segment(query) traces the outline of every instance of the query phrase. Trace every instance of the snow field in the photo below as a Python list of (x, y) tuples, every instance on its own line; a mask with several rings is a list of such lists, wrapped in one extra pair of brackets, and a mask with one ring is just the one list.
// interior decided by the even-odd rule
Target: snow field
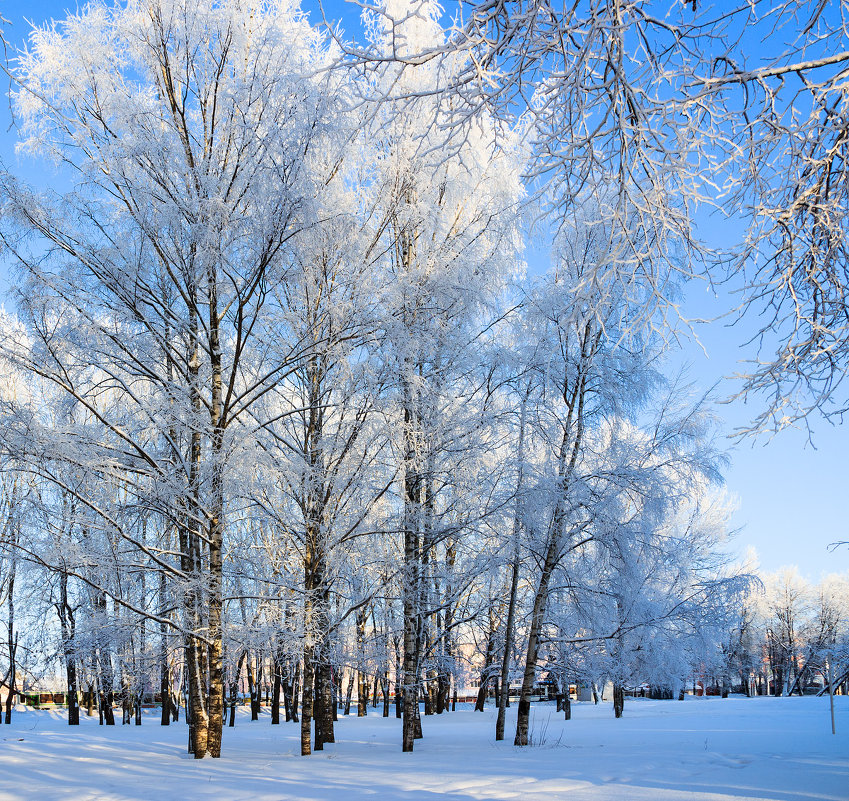
[[(614, 720), (610, 704), (573, 703), (573, 721), (565, 722), (549, 703), (533, 707), (532, 733), (539, 746), (520, 749), (494, 740), (494, 708), (480, 714), (469, 709), (423, 719), (425, 739), (417, 742), (414, 754), (400, 753), (400, 724), (394, 717), (340, 718), (336, 730), (338, 742), (306, 759), (299, 756), (298, 727), (290, 723), (271, 727), (267, 713), (257, 722), (250, 722), (247, 710), (241, 710), (236, 728), (225, 731), (224, 757), (196, 762), (185, 753), (186, 727), (181, 723), (163, 729), (152, 712), (141, 726), (101, 727), (85, 716), (79, 729), (68, 728), (63, 712), (17, 711), (12, 725), (0, 728), (0, 800), (5, 801), (116, 801), (220, 799), (231, 801), (473, 801), (516, 799), (520, 801), (709, 801), (754, 799), (847, 801), (849, 797), (849, 698), (839, 697), (836, 702), (838, 734), (831, 736), (827, 698), (687, 699), (683, 702), (627, 699), (624, 719)], [(515, 721), (515, 705), (507, 725)]]

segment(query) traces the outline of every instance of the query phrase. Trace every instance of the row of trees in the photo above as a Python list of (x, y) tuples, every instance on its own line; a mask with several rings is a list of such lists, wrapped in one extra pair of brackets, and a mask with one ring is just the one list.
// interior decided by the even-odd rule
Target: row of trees
[[(364, 45), (351, 48), (314, 26), (290, 3), (136, 0), (115, 6), (93, 5), (34, 35), (10, 69), (24, 152), (61, 164), (65, 192), (33, 190), (4, 169), (0, 175), (0, 234), (6, 257), (18, 267), (17, 315), (2, 318), (4, 536), (11, 683), (27, 651), (14, 632), (54, 638), (72, 698), (85, 685), (109, 717), (113, 692), (138, 696), (156, 672), (165, 720), (178, 680), (185, 694), (191, 753), (220, 756), (226, 700), (243, 669), (257, 694), (263, 669), (292, 712), (299, 696), (303, 754), (331, 741), (341, 673), (401, 698), (403, 749), (421, 735), (418, 698), (443, 711), (459, 666), (478, 640), (485, 669), (505, 686), (519, 663), (521, 686), (515, 743), (527, 745), (531, 693), (540, 674), (611, 676), (618, 696), (634, 674), (669, 684), (716, 656), (747, 584), (719, 556), (728, 507), (715, 489), (721, 459), (712, 445), (706, 406), (661, 372), (670, 304), (697, 253), (681, 188), (690, 183), (693, 149), (667, 139), (672, 117), (656, 130), (640, 110), (666, 93), (635, 94), (626, 39), (658, 22), (613, 2), (589, 35), (573, 20), (581, 63), (557, 66), (567, 49), (560, 16), (543, 4), (478, 10), (449, 32), (435, 3), (391, 0), (364, 11)], [(550, 241), (549, 273), (526, 281), (520, 269), (525, 233), (535, 217)], [(521, 49), (523, 14), (539, 15), (540, 50)], [(515, 89), (542, 70), (533, 99), (521, 109)], [(30, 628), (13, 611), (26, 581), (41, 591), (26, 594)], [(590, 60), (578, 40), (601, 43)], [(502, 692), (497, 737), (505, 734)]]
[(836, 690), (849, 680), (849, 581), (845, 574), (828, 576), (815, 586), (800, 577), (795, 569), (785, 569), (777, 573), (764, 576), (763, 591), (752, 596), (744, 606), (735, 632), (726, 649), (730, 683), (748, 693), (783, 695), (801, 694), (814, 688), (818, 691)]

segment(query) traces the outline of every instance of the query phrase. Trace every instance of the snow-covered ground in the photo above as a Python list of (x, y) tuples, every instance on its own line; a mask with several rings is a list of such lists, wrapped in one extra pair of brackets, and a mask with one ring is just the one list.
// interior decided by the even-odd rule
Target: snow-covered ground
[(251, 724), (245, 711), (225, 734), (225, 755), (219, 760), (193, 761), (185, 752), (186, 727), (182, 723), (162, 729), (152, 714), (140, 726), (98, 727), (95, 719), (85, 719), (78, 729), (68, 727), (62, 712), (18, 711), (11, 726), (0, 726), (0, 799), (110, 801), (221, 799), (228, 801), (358, 801), (463, 801), (497, 799), (528, 801), (665, 801), (672, 799), (707, 801), (849, 799), (849, 697), (836, 698), (838, 735), (831, 736), (827, 698), (740, 698), (669, 701), (627, 700), (624, 719), (614, 720), (610, 705), (573, 704), (573, 720), (565, 723), (549, 704), (534, 707), (532, 726), (537, 746), (521, 749), (513, 747), (508, 718), (508, 742), (494, 743), (494, 710), (479, 714), (468, 709), (423, 720), (425, 737), (411, 754), (400, 753), (400, 725), (393, 717), (341, 718), (336, 726), (337, 743), (306, 759), (298, 755), (298, 727), (290, 723), (271, 727), (268, 715)]

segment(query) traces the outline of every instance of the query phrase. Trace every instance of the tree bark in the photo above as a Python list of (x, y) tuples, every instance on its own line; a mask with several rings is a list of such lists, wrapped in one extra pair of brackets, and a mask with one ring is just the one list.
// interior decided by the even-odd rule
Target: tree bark
[(171, 673), (168, 658), (168, 634), (164, 617), (166, 613), (167, 596), (166, 591), (166, 578), (164, 572), (160, 570), (158, 580), (158, 600), (159, 612), (161, 619), (159, 625), (159, 666), (160, 670), (159, 683), (161, 705), (160, 726), (170, 726), (171, 706)]
[(249, 654), (246, 659), (246, 670), (250, 703), (251, 717), (251, 721), (258, 721), (261, 704), (259, 682), (254, 670), (253, 664)]
[[(403, 596), (404, 618), (402, 685), (403, 701), (402, 752), (411, 752), (416, 738), (416, 721), (418, 709), (418, 607), (419, 600), (418, 561), (418, 533), (412, 520), (409, 520), (404, 532), (404, 557), (405, 563)], [(412, 496), (417, 489), (415, 477), (407, 477), (404, 482), (408, 484), (407, 495)]]
[[(79, 708), (77, 671), (75, 647), (75, 618), (73, 610), (70, 605), (68, 594), (68, 573), (62, 570), (59, 576), (59, 600), (57, 606), (59, 616), (66, 675), (68, 711), (68, 725), (79, 725)], [(14, 572), (10, 577), (9, 604), (9, 633), (11, 637), (13, 613), (12, 598), (12, 588), (14, 581)], [(13, 655), (10, 654), (10, 666), (13, 676), (15, 667)]]
[(381, 689), (383, 700), (383, 710), (382, 717), (389, 717), (390, 695), (390, 685), (388, 672), (385, 672), (381, 680)]
[(282, 681), (282, 669), (279, 660), (275, 657), (273, 665), (273, 685), (271, 705), (271, 725), (279, 725), (280, 721), (280, 705)]
[(356, 672), (352, 670), (349, 673), (344, 706), (344, 715), (349, 715), (351, 708), (352, 698)]
[(191, 341), (188, 371), (190, 401), (195, 425), (191, 430), (189, 441), (189, 462), (188, 491), (185, 500), (185, 519), (180, 528), (180, 540), (183, 572), (189, 577), (189, 584), (186, 590), (184, 604), (186, 638), (184, 645), (186, 673), (186, 715), (189, 728), (188, 750), (197, 760), (205, 757), (208, 749), (209, 719), (207, 705), (207, 672), (208, 662), (204, 645), (197, 636), (204, 627), (203, 614), (206, 583), (203, 571), (201, 531), (204, 511), (200, 496), (201, 466), (203, 447), (201, 430), (203, 405), (200, 388), (200, 368), (199, 323), (197, 311), (197, 286), (191, 286), (189, 293), (193, 303), (190, 313), (189, 328)]
[(557, 561), (558, 549), (558, 538), (551, 535), (539, 583), (535, 594), (528, 639), (527, 652), (518, 708), (517, 727), (513, 745), (526, 746), (529, 742), (530, 697), (535, 683), (540, 639), (551, 576)]
[[(562, 395), (568, 410), (563, 426), (559, 450), (557, 475), (560, 486), (556, 505), (551, 520), (542, 570), (534, 598), (524, 674), (519, 703), (516, 735), (513, 743), (518, 746), (527, 746), (530, 711), (530, 696), (534, 685), (540, 640), (552, 575), (561, 558), (570, 481), (581, 453), (584, 429), (584, 403), (586, 392), (586, 371), (581, 367), (570, 385), (568, 366), (563, 378)], [(590, 360), (600, 340), (601, 332), (592, 336), (591, 323), (587, 323), (582, 340), (582, 363)]]
[(298, 703), (299, 695), (299, 690), (301, 679), (301, 670), (300, 661), (297, 661), (295, 665), (294, 675), (291, 694), (291, 713), (293, 722), (298, 723), (299, 721)]
[(616, 718), (621, 718), (624, 710), (624, 686), (618, 683), (615, 683), (613, 689), (613, 700), (614, 714)]
[(92, 602), (94, 609), (95, 618), (99, 625), (95, 638), (99, 680), (99, 703), (102, 720), (107, 725), (111, 726), (115, 725), (113, 705), (113, 678), (111, 658), (105, 627), (107, 625), (106, 598), (102, 592), (95, 592)]
[(315, 714), (316, 720), (316, 750), (322, 750), (324, 743), (335, 743), (334, 724), (334, 706), (332, 672), (332, 667), (323, 657), (319, 662), (317, 667), (316, 688), (316, 699), (318, 703), (318, 708)]
[(509, 704), (509, 670), (515, 623), (515, 613), (519, 579), (519, 539), (523, 526), (524, 460), (527, 401), (530, 393), (530, 384), (525, 391), (520, 410), (519, 433), (517, 452), (517, 474), (512, 531), (513, 537), (513, 551), (511, 569), (507, 619), (506, 623), (500, 675), (501, 691), (499, 698), (495, 739), (499, 741), (504, 739), (506, 716), (506, 709)]
[(301, 756), (310, 755), (312, 751), (311, 734), (315, 678), (314, 665), (314, 647), (308, 633), (303, 652), (303, 668), (302, 679), (303, 691), (301, 705)]
[(229, 716), (228, 727), (231, 728), (235, 727), (236, 712), (238, 692), (238, 681), (237, 679), (230, 682)]

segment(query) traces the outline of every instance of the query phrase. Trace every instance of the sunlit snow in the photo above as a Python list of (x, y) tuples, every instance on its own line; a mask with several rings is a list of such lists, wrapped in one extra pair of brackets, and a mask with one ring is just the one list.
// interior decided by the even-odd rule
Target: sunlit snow
[(672, 701), (627, 700), (624, 718), (615, 721), (609, 704), (573, 703), (573, 720), (564, 723), (550, 704), (533, 707), (532, 734), (540, 745), (522, 750), (494, 740), (494, 709), (478, 714), (469, 709), (423, 719), (425, 737), (411, 754), (400, 754), (400, 722), (372, 713), (365, 719), (339, 717), (337, 743), (310, 757), (299, 757), (298, 725), (270, 726), (268, 713), (252, 724), (246, 709), (226, 733), (222, 759), (193, 761), (185, 751), (186, 727), (182, 722), (162, 729), (153, 713), (139, 726), (98, 727), (96, 718), (84, 719), (79, 729), (68, 727), (62, 712), (30, 711), (15, 713), (13, 725), (0, 728), (0, 799), (139, 801), (146, 799), (226, 799), (230, 801), (350, 801), (369, 798), (384, 801), (464, 801), (474, 799), (520, 799), (524, 801), (644, 801), (742, 801), (752, 799), (845, 801), (849, 796), (849, 697), (835, 697), (838, 733), (831, 735), (828, 698), (713, 698)]

